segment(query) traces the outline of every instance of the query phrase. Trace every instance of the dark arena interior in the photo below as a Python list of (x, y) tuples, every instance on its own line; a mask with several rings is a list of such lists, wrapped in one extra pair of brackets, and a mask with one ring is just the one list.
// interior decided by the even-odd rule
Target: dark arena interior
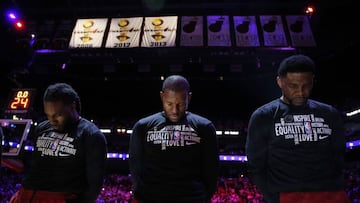
[[(103, 191), (99, 197), (98, 203), (129, 202), (131, 198), (131, 183), (129, 179), (127, 157), (130, 130), (137, 119), (161, 110), (161, 103), (159, 93), (164, 77), (174, 74), (183, 75), (189, 79), (193, 96), (189, 107), (190, 111), (206, 116), (213, 121), (219, 133), (220, 154), (225, 158), (221, 162), (219, 188), (212, 202), (264, 202), (261, 196), (247, 176), (246, 159), (244, 161), (247, 124), (251, 113), (259, 106), (282, 95), (276, 83), (277, 69), (281, 60), (294, 53), (306, 54), (314, 60), (317, 66), (314, 88), (311, 97), (334, 106), (344, 113), (346, 124), (346, 137), (348, 144), (346, 159), (349, 168), (345, 171), (347, 180), (347, 193), (354, 203), (360, 201), (360, 118), (358, 113), (350, 116), (347, 113), (360, 111), (360, 96), (358, 74), (356, 67), (360, 44), (355, 2), (351, 0), (336, 1), (304, 0), (185, 0), (181, 1), (169, 0), (80, 0), (76, 1), (12, 0), (0, 1), (1, 16), (0, 33), (1, 48), (0, 71), (0, 119), (32, 119), (34, 123), (44, 120), (42, 101), (42, 94), (49, 83), (64, 82), (71, 84), (78, 92), (82, 102), (82, 116), (93, 120), (101, 129), (110, 129), (106, 134), (110, 156), (108, 160), (108, 169)], [(110, 22), (112, 18), (153, 17), (177, 16), (177, 29), (173, 29), (173, 45), (156, 44), (144, 45), (141, 40), (135, 47), (125, 47), (119, 43), (111, 47), (107, 45), (105, 40), (110, 31)], [(78, 19), (107, 19), (103, 40), (98, 47), (81, 47), (75, 43), (71, 46), (75, 26)], [(0, 203), (8, 203), (12, 191), (18, 186), (22, 175), (14, 172), (2, 165), (0, 181)], [(200, 18), (203, 24), (201, 28), (202, 36), (200, 45), (183, 45), (187, 31), (181, 20), (188, 16)], [(236, 19), (251, 15), (257, 34), (250, 45), (243, 46), (240, 42), (243, 31)], [(30, 105), (25, 111), (9, 110), (9, 103), (17, 90), (31, 90)], [(211, 36), (209, 21), (217, 17), (228, 29), (227, 35)], [(282, 29), (277, 34), (267, 36), (272, 28), (270, 24), (264, 24), (264, 19), (276, 19), (281, 22)], [(13, 21), (7, 17), (9, 11), (15, 11), (23, 24), (22, 28), (16, 27)], [(289, 22), (296, 17), (302, 18), (309, 29), (304, 31)], [(308, 6), (313, 6), (313, 12), (305, 12)], [(224, 40), (219, 44), (211, 44), (215, 40)], [(140, 35), (146, 34), (146, 30), (141, 30)], [(232, 192), (224, 190), (230, 186)]]

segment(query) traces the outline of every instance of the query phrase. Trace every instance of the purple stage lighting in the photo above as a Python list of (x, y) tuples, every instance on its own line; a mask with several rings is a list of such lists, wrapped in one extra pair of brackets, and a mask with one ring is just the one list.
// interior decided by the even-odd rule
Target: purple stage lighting
[(18, 14), (14, 11), (10, 11), (10, 9), (7, 13), (6, 11), (6, 16), (8, 19), (8, 21), (13, 22), (17, 19), (18, 19)]

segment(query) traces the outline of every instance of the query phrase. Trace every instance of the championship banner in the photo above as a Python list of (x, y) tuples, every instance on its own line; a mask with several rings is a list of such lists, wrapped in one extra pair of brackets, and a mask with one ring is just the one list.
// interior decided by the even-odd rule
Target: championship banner
[(260, 46), (259, 37), (256, 21), (256, 17), (254, 16), (233, 16), (234, 23), (235, 33), (236, 46), (241, 47), (256, 47)]
[(304, 15), (288, 15), (290, 16), (285, 16), (286, 18), (288, 28), (291, 41), (293, 47), (315, 47), (316, 43), (312, 33), (311, 27), (310, 26), (308, 17)]
[(267, 15), (263, 16), (260, 16), (260, 22), (262, 30), (264, 43), (264, 46), (288, 46), (285, 33), (284, 30), (284, 26), (280, 15), (270, 16), (265, 16)]
[(141, 28), (143, 21), (143, 17), (133, 17), (129, 18), (113, 18), (111, 21), (106, 43), (105, 47), (108, 48), (124, 48), (139, 47), (140, 40)]
[(177, 27), (177, 23), (178, 17), (176, 16), (168, 16), (164, 17), (145, 17), (144, 26), (144, 30), (142, 38), (141, 46), (144, 47), (171, 47), (175, 46), (176, 38)]
[(180, 42), (180, 46), (204, 46), (204, 42), (203, 37), (204, 39), (203, 32), (203, 17), (201, 16), (182, 16), (181, 21), (181, 29)]
[(72, 33), (71, 39), (69, 43), (69, 48), (98, 48), (102, 46), (105, 31), (107, 24), (108, 19), (106, 18), (102, 18), (98, 19), (78, 19)]
[(231, 46), (230, 30), (229, 23), (229, 17), (227, 16), (207, 16), (207, 20), (208, 40), (208, 46)]

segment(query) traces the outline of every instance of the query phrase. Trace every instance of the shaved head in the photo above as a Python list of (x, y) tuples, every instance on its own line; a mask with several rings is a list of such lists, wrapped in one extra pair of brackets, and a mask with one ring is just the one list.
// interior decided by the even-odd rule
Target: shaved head
[(188, 81), (185, 77), (178, 75), (171, 75), (164, 80), (162, 88), (163, 91), (167, 89), (168, 89), (175, 92), (183, 91), (188, 92), (190, 91), (190, 86)]

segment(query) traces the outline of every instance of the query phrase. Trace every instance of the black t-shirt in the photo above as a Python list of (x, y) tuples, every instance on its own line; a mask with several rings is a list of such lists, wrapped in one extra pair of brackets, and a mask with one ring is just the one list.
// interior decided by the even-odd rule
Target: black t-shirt
[(215, 193), (217, 185), (218, 169), (219, 159), (218, 146), (215, 127), (212, 122), (205, 118), (187, 111), (185, 118), (177, 123), (173, 123), (167, 120), (162, 113), (157, 113), (145, 118), (139, 120), (134, 126), (130, 141), (130, 168), (133, 179), (134, 187), (134, 194), (136, 198), (146, 201), (163, 201), (172, 202), (177, 201), (182, 202), (199, 201), (209, 199)]
[(105, 167), (107, 156), (107, 149), (105, 137), (96, 125), (85, 119), (81, 118), (78, 124), (66, 133), (55, 131), (48, 121), (39, 124), (29, 138), (34, 140), (34, 149), (31, 162), (30, 169), (23, 181), (23, 187), (30, 189), (63, 192), (71, 192), (76, 193), (86, 202), (94, 202), (100, 192), (105, 174)]
[(346, 148), (343, 121), (341, 114), (336, 109), (329, 105), (312, 100), (309, 100), (306, 106), (300, 107), (291, 106), (286, 104), (279, 99), (277, 99), (257, 109), (252, 115), (249, 122), (246, 149), (249, 169), (253, 180), (257, 186), (265, 196), (281, 192), (322, 191), (344, 190), (344, 179), (343, 174), (345, 150)]

